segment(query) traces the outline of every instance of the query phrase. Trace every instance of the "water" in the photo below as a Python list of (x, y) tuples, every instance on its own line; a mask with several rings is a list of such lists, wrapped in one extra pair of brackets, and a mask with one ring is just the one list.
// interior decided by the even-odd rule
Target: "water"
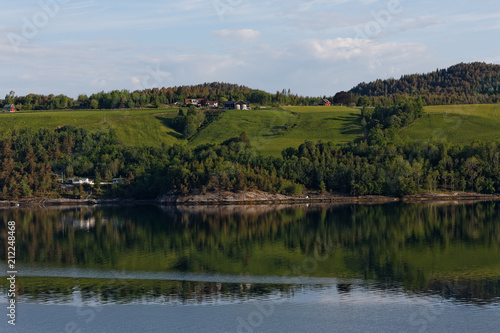
[[(7, 209), (0, 211), (0, 229), (4, 238), (7, 221), (16, 220), (18, 305), (16, 328), (11, 327), (5, 318), (0, 324), (0, 331), (39, 332), (308, 332), (497, 332), (500, 308), (500, 206), (497, 202), (482, 203), (439, 203), (420, 205), (395, 204), (373, 205), (338, 205), (199, 207), (120, 206)], [(7, 280), (0, 278), (0, 308), (7, 308)], [(0, 248), (0, 257), (4, 268), (7, 248)]]

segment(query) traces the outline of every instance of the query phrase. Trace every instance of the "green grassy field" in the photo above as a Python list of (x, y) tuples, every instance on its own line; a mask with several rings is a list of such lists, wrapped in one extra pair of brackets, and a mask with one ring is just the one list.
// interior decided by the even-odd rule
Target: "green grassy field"
[(331, 141), (340, 144), (349, 142), (360, 136), (362, 132), (359, 122), (360, 111), (344, 107), (288, 107), (280, 111), (272, 110), (226, 111), (222, 117), (197, 134), (189, 144), (193, 146), (206, 143), (219, 143), (231, 138), (238, 137), (243, 131), (248, 134), (251, 144), (255, 149), (265, 155), (279, 156), (282, 150), (289, 147), (296, 148), (306, 140), (316, 141), (321, 140), (325, 142)]
[(498, 140), (500, 137), (500, 105), (467, 105), (445, 106), (437, 106), (425, 107), (425, 115), (400, 132), (401, 137), (412, 140), (423, 141), (437, 141), (446, 139), (452, 143), (462, 145), (471, 143), (475, 140), (479, 140), (485, 142)]
[(316, 140), (331, 141), (341, 144), (351, 141), (361, 134), (361, 129), (358, 123), (359, 111), (342, 107), (289, 107), (283, 110), (233, 110), (225, 111), (220, 119), (213, 122), (201, 130), (189, 141), (181, 139), (181, 135), (168, 126), (168, 119), (175, 117), (177, 110), (104, 110), (39, 111), (10, 113), (0, 113), (0, 132), (5, 135), (12, 127), (17, 129), (25, 127), (54, 129), (61, 126), (70, 125), (91, 130), (96, 130), (114, 129), (121, 140), (128, 145), (147, 145), (158, 146), (164, 143), (168, 145), (176, 143), (187, 144), (193, 147), (208, 143), (221, 143), (227, 140), (238, 136), (243, 132), (247, 133), (254, 148), (265, 155), (279, 156), (282, 150), (288, 147), (297, 147), (306, 140), (318, 141)]
[(165, 119), (176, 116), (176, 111), (157, 110), (72, 110), (70, 111), (39, 111), (8, 113), (0, 113), (0, 133), (5, 136), (11, 128), (18, 129), (27, 127), (34, 128), (45, 128), (54, 129), (60, 127), (69, 125), (84, 128), (90, 131), (94, 131), (110, 129), (116, 130), (117, 135), (126, 145), (145, 145), (160, 146), (162, 143), (171, 144), (182, 141), (179, 140), (180, 134), (165, 125)]
[[(220, 118), (202, 129), (189, 141), (182, 139), (180, 134), (168, 126), (168, 120), (176, 116), (177, 109), (159, 110), (82, 110), (60, 111), (40, 111), (9, 113), (0, 113), (0, 133), (5, 136), (12, 127), (17, 129), (25, 127), (54, 129), (66, 125), (85, 128), (91, 131), (114, 129), (121, 140), (127, 145), (142, 145), (159, 146), (164, 143), (170, 145), (175, 143), (186, 144), (193, 147), (208, 143), (220, 143), (246, 132), (253, 147), (259, 152), (265, 155), (279, 156), (282, 150), (289, 147), (296, 148), (306, 140), (315, 141), (321, 140), (325, 142), (331, 141), (339, 145), (350, 142), (360, 137), (362, 132), (359, 123), (360, 110), (344, 107), (288, 107), (278, 110), (233, 110), (225, 111)], [(424, 116), (400, 132), (401, 137), (411, 140), (420, 140), (435, 141), (445, 139), (456, 144), (468, 144), (475, 140), (492, 141), (500, 139), (500, 105), (460, 105), (458, 106), (444, 106), (426, 107)]]

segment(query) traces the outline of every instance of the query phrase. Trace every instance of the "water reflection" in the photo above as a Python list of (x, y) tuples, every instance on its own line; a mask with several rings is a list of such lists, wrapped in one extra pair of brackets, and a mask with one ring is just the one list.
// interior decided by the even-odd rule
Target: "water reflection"
[[(351, 281), (376, 281), (378, 290), (398, 290), (417, 295), (438, 295), (447, 299), (476, 304), (497, 302), (500, 294), (500, 205), (495, 202), (469, 204), (447, 204), (416, 205), (400, 204), (372, 205), (346, 205), (199, 207), (124, 206), (5, 209), (0, 211), (0, 229), (5, 237), (7, 220), (15, 220), (17, 224), (17, 257), (28, 273), (31, 266), (34, 270), (33, 288), (24, 290), (25, 295), (36, 294), (33, 290), (45, 291), (50, 283), (42, 278), (51, 275), (42, 271), (65, 271), (77, 269), (81, 272), (98, 271), (103, 276), (110, 272), (147, 272), (164, 276), (148, 278), (163, 281), (184, 280), (191, 275), (186, 283), (202, 280), (213, 290), (214, 283), (222, 283), (221, 295), (238, 295), (234, 288), (245, 281), (233, 285), (220, 279), (206, 280), (206, 276), (220, 276), (279, 277), (274, 281), (259, 281), (272, 289), (279, 285), (294, 286), (317, 285), (305, 278), (341, 278), (346, 283), (335, 283), (336, 294), (349, 294), (357, 285)], [(78, 283), (68, 283), (69, 296), (74, 290), (85, 291)], [(116, 288), (117, 300), (133, 293)], [(0, 247), (0, 258), (6, 259), (5, 247)], [(59, 278), (77, 278), (69, 274), (60, 273)], [(149, 298), (147, 288), (137, 294)], [(146, 279), (137, 277), (138, 288)], [(124, 276), (117, 279), (129, 281), (130, 277)], [(161, 292), (161, 298), (172, 294)], [(101, 276), (88, 276), (89, 281)], [(110, 293), (113, 287), (107, 287), (106, 292)], [(109, 297), (101, 293), (98, 298)]]

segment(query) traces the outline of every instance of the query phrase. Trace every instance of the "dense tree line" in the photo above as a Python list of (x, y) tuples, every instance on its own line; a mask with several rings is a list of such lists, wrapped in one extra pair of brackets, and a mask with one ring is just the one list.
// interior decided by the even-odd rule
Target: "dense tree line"
[(184, 104), (186, 98), (201, 98), (209, 100), (218, 100), (222, 102), (229, 100), (242, 100), (249, 101), (254, 104), (267, 105), (277, 104), (282, 105), (308, 105), (321, 102), (321, 97), (306, 97), (293, 94), (288, 90), (284, 89), (273, 94), (257, 89), (251, 89), (245, 86), (234, 84), (214, 82), (196, 85), (138, 90), (132, 92), (125, 90), (116, 90), (108, 92), (101, 92), (90, 95), (80, 95), (76, 100), (63, 95), (42, 95), (30, 94), (26, 96), (18, 96), (12, 91), (7, 95), (4, 100), (0, 100), (0, 105), (15, 104), (18, 109), (23, 110), (81, 109), (109, 109), (132, 108), (159, 107), (176, 103)]
[(475, 104), (480, 103), (498, 103), (500, 99), (500, 65), (476, 62), (474, 63), (462, 63), (452, 66), (447, 69), (440, 69), (427, 74), (421, 74), (405, 75), (398, 79), (377, 80), (369, 83), (361, 83), (349, 91), (335, 96), (334, 101), (343, 98), (344, 104), (353, 103), (362, 106), (367, 103), (374, 105), (392, 105), (404, 100), (414, 97), (421, 97), (425, 105)]

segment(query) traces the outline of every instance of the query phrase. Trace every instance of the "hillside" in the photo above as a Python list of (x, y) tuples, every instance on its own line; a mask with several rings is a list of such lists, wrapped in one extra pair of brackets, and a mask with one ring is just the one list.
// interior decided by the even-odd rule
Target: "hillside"
[(377, 80), (369, 83), (361, 83), (349, 91), (352, 101), (357, 103), (361, 96), (368, 97), (373, 105), (379, 103), (386, 105), (392, 104), (399, 98), (406, 98), (410, 96), (422, 98), (425, 105), (438, 105), (488, 103), (497, 103), (500, 99), (500, 65), (476, 62), (474, 63), (461, 63), (445, 69), (439, 69), (433, 72), (425, 74), (419, 74), (405, 75), (398, 79)]
[(476, 140), (487, 142), (497, 141), (500, 137), (500, 106), (493, 104), (485, 104), (483, 105), (464, 105), (442, 106), (429, 106), (425, 108), (425, 115), (400, 132), (400, 136), (408, 140), (421, 141), (437, 141), (446, 140), (451, 143), (460, 145), (469, 144)]
[[(151, 146), (158, 147), (164, 144), (170, 146), (176, 143), (194, 147), (209, 143), (220, 143), (239, 136), (242, 132), (246, 132), (252, 146), (258, 152), (266, 156), (280, 156), (282, 150), (289, 147), (298, 148), (305, 140), (326, 142), (331, 141), (337, 145), (346, 144), (362, 136), (362, 129), (360, 123), (360, 109), (335, 107), (288, 107), (284, 109), (257, 110), (245, 111), (232, 110), (224, 111), (219, 119), (202, 128), (189, 140), (183, 139), (181, 134), (172, 128), (169, 121), (177, 115), (177, 110), (99, 110), (18, 112), (14, 114), (0, 113), (0, 131), (4, 136), (9, 135), (11, 129), (19, 129), (27, 127), (36, 129), (43, 128), (53, 129), (68, 125), (94, 132), (110, 129), (114, 130), (119, 140), (128, 146)], [(429, 106), (424, 109), (425, 115), (406, 128), (402, 129), (399, 134), (406, 139), (420, 141), (424, 140), (439, 141), (445, 139), (455, 144), (469, 144), (476, 140), (487, 142), (496, 141), (500, 132), (500, 106), (493, 104), (477, 105)]]
[(159, 146), (163, 143), (170, 145), (179, 142), (180, 135), (171, 128), (165, 125), (165, 119), (171, 118), (176, 115), (176, 111), (156, 110), (103, 110), (93, 111), (89, 110), (83, 111), (55, 111), (46, 111), (6, 113), (0, 113), (0, 131), (3, 137), (9, 135), (11, 129), (31, 128), (36, 129), (41, 128), (54, 129), (66, 126), (72, 126), (95, 132), (111, 129), (115, 130), (117, 136), (125, 145), (132, 146)]
[(207, 143), (220, 143), (231, 138), (238, 137), (243, 131), (248, 134), (251, 145), (259, 152), (266, 155), (280, 156), (282, 150), (291, 147), (296, 148), (306, 140), (315, 141), (333, 142), (340, 145), (350, 142), (361, 136), (362, 130), (359, 121), (359, 110), (343, 107), (288, 107), (284, 110), (252, 111), (240, 111), (234, 110), (226, 111), (220, 119), (198, 133), (190, 142), (191, 147)]
[(10, 129), (19, 129), (27, 127), (36, 129), (41, 128), (53, 129), (68, 125), (96, 132), (109, 129), (115, 130), (118, 139), (128, 146), (151, 146), (158, 147), (164, 144), (169, 146), (175, 143), (186, 144), (192, 147), (208, 143), (221, 143), (232, 138), (237, 137), (243, 132), (247, 133), (251, 144), (257, 151), (266, 155), (280, 156), (282, 150), (289, 147), (297, 148), (305, 140), (316, 141), (321, 140), (325, 142), (331, 141), (340, 144), (348, 143), (360, 136), (362, 132), (359, 123), (359, 110), (343, 107), (289, 107), (283, 110), (255, 110), (247, 111), (229, 110), (223, 112), (221, 118), (205, 127), (200, 129), (196, 135), (188, 141), (182, 138), (181, 134), (170, 127), (168, 120), (174, 118), (178, 110), (99, 110), (18, 112), (14, 114), (6, 113), (0, 113), (0, 131), (4, 136), (9, 134)]

